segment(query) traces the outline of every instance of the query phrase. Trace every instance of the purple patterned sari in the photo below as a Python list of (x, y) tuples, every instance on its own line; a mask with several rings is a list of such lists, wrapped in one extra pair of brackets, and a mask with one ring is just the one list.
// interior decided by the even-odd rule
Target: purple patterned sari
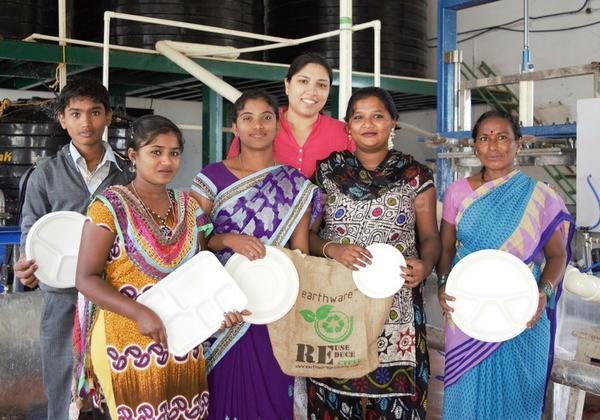
[[(214, 203), (210, 216), (216, 234), (235, 233), (254, 236), (267, 245), (283, 246), (288, 242), (295, 228), (306, 211), (311, 211), (311, 223), (315, 220), (321, 209), (322, 192), (293, 167), (279, 165), (265, 169), (239, 180), (221, 162), (206, 166), (194, 179), (192, 190)], [(207, 369), (209, 373), (210, 405), (209, 419), (248, 419), (277, 420), (292, 419), (294, 378), (286, 375), (282, 372), (273, 354), (266, 325), (239, 324), (221, 333), (205, 352)], [(229, 248), (215, 254), (224, 265), (233, 253)]]

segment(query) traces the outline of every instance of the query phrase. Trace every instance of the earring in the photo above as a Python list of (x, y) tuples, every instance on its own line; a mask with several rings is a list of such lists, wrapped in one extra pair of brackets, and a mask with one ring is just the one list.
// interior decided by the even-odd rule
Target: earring
[(388, 138), (388, 149), (390, 150), (394, 149), (394, 142), (393, 142), (395, 134), (395, 130), (393, 129), (392, 129)]
[(132, 161), (130, 168), (129, 166), (129, 170), (131, 173), (135, 173), (136, 171), (136, 165), (135, 161)]

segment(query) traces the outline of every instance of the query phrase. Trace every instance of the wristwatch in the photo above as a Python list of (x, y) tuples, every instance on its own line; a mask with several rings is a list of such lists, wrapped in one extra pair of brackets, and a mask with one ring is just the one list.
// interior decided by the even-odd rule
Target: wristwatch
[(546, 280), (542, 280), (539, 286), (539, 290), (545, 294), (548, 301), (551, 298), (554, 293), (554, 288), (552, 284), (548, 281)]

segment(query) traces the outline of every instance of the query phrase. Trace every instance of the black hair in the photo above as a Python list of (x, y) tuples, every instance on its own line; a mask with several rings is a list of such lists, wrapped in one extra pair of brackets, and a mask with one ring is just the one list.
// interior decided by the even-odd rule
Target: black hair
[(348, 123), (355, 111), (354, 109), (356, 102), (367, 98), (374, 97), (378, 98), (382, 103), (392, 118), (396, 121), (399, 115), (391, 95), (384, 89), (377, 87), (364, 87), (356, 90), (352, 95), (349, 100), (344, 120)]
[(159, 115), (145, 115), (138, 118), (132, 123), (132, 134), (128, 141), (127, 148), (131, 148), (136, 151), (144, 146), (152, 143), (158, 135), (172, 133), (176, 135), (181, 151), (183, 151), (184, 145), (184, 140), (181, 131), (171, 120)]
[(56, 100), (55, 105), (55, 110), (57, 113), (64, 114), (66, 107), (70, 104), (71, 100), (84, 98), (88, 98), (95, 102), (102, 104), (107, 112), (111, 111), (110, 104), (110, 95), (107, 89), (98, 81), (93, 79), (80, 78), (71, 80), (62, 90)]
[(308, 64), (316, 64), (324, 67), (328, 74), (329, 78), (329, 85), (331, 86), (333, 79), (333, 71), (331, 66), (324, 56), (318, 53), (314, 52), (307, 52), (295, 58), (290, 65), (285, 79), (286, 79), (289, 83), (292, 77)]
[(252, 89), (244, 92), (242, 94), (235, 102), (234, 105), (233, 122), (236, 122), (239, 112), (243, 109), (245, 105), (248, 100), (264, 100), (272, 109), (275, 115), (277, 121), (279, 117), (279, 107), (277, 101), (270, 94), (263, 90), (257, 89)]
[(475, 142), (478, 135), (478, 131), (481, 123), (487, 119), (492, 118), (498, 118), (506, 120), (510, 125), (516, 140), (522, 137), (521, 128), (518, 121), (510, 114), (506, 112), (497, 110), (492, 110), (486, 112), (480, 116), (473, 127), (471, 135)]

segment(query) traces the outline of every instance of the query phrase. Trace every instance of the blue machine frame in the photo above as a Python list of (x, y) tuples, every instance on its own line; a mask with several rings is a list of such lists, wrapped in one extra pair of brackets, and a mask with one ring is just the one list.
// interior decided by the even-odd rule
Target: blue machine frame
[[(438, 0), (438, 39), (437, 62), (438, 66), (437, 89), (437, 132), (446, 137), (467, 137), (471, 135), (467, 131), (455, 132), (454, 110), (456, 95), (454, 91), (455, 78), (454, 66), (459, 64), (445, 62), (444, 57), (445, 52), (457, 50), (457, 11), (499, 1), (500, 0)], [(539, 136), (550, 137), (574, 137), (576, 133), (576, 124), (563, 124), (561, 125), (554, 125), (523, 127), (523, 133)]]

